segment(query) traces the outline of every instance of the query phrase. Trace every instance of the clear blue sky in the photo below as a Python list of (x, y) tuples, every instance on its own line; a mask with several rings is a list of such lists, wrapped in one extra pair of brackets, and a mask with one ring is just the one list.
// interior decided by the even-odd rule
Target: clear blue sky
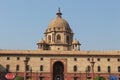
[(0, 49), (22, 49), (20, 50), (29, 49), (37, 49), (37, 47), (36, 43), (37, 43), (39, 39), (43, 38), (44, 34), (43, 34), (48, 25), (49, 25), (50, 21), (56, 17), (56, 13), (58, 9), (60, 6), (63, 18), (67, 20), (73, 30), (74, 34), (74, 38), (78, 39), (81, 43), (81, 50), (120, 50), (120, 0), (0, 0)]

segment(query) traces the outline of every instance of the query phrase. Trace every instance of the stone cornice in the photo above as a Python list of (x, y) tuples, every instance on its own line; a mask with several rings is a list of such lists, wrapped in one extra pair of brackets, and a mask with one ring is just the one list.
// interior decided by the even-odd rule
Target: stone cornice
[(47, 51), (43, 50), (45, 51), (41, 50), (0, 50), (0, 55), (42, 55), (47, 56), (47, 55), (51, 56), (49, 55), (53, 56), (51, 55), (58, 56), (120, 56), (120, 50), (106, 51), (49, 51), (45, 50)]

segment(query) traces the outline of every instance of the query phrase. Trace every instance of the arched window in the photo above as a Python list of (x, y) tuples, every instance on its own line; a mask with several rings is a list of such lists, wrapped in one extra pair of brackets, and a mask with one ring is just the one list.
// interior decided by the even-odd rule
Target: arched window
[(78, 71), (77, 70), (77, 68), (76, 64), (73, 68), (74, 72)]
[(100, 72), (101, 71), (101, 67), (99, 65), (98, 67), (98, 72)]
[(51, 36), (49, 34), (48, 39), (49, 44), (51, 41)]
[(60, 42), (61, 41), (61, 37), (59, 33), (57, 36), (57, 42)]
[(118, 72), (120, 72), (120, 66), (118, 66)]
[(43, 65), (40, 65), (40, 71), (43, 71)]
[(69, 37), (69, 36), (66, 37), (66, 41), (69, 45), (69, 40), (70, 42)]
[(111, 71), (111, 67), (109, 65), (108, 67), (108, 73), (112, 72)]

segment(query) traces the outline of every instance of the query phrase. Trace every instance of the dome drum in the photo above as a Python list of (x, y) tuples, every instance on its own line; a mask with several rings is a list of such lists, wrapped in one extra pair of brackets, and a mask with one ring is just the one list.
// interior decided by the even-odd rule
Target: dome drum
[(57, 31), (63, 32), (67, 32), (72, 33), (71, 29), (62, 27), (55, 27), (53, 28), (47, 28), (45, 33)]

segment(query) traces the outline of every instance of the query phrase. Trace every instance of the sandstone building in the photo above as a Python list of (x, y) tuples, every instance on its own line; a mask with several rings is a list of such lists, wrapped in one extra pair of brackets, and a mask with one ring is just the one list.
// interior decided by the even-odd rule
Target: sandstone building
[[(101, 76), (109, 80), (110, 75), (111, 76), (115, 76), (120, 80), (120, 51), (81, 51), (80, 49), (80, 45), (81, 45), (79, 41), (75, 39), (73, 39), (73, 36), (74, 34), (70, 26), (66, 20), (62, 18), (62, 14), (60, 10), (60, 8), (57, 13), (56, 12), (57, 17), (51, 21), (48, 27), (44, 33), (44, 39), (38, 41), (37, 46), (38, 44), (38, 49), (36, 50), (0, 50), (0, 80), (5, 80), (5, 74), (9, 73), (13, 73), (17, 76), (21, 76), (25, 78), (23, 79), (30, 80), (90, 80), (93, 78), (91, 77)], [(94, 67), (92, 66), (91, 65), (92, 61), (94, 63)]]

